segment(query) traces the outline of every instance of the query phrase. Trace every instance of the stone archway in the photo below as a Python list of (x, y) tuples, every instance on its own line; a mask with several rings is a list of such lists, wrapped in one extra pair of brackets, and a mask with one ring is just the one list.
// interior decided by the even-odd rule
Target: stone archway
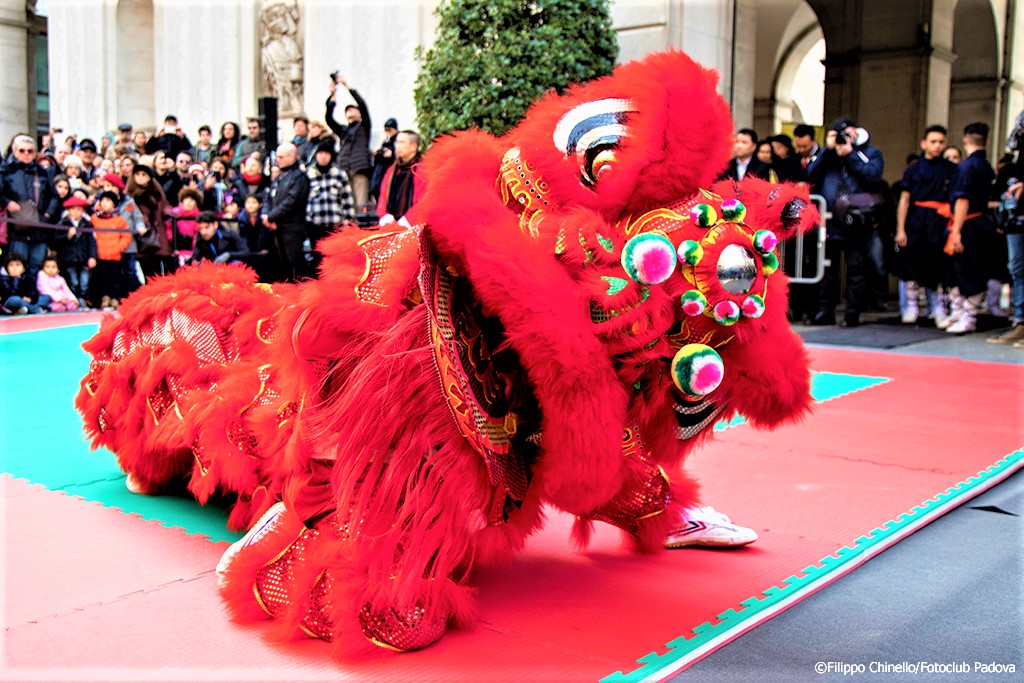
[(776, 129), (783, 123), (789, 122), (821, 125), (823, 121), (825, 67), (822, 62), (825, 56), (825, 41), (819, 25), (815, 24), (807, 27), (787, 48), (777, 69), (773, 89), (776, 99)]
[(121, 118), (138, 128), (150, 127), (156, 120), (154, 104), (154, 84), (155, 80), (154, 57), (154, 11), (153, 0), (120, 0), (116, 9), (117, 81), (117, 111)]
[(991, 0), (958, 0), (954, 15), (952, 49), (956, 57), (952, 65), (950, 88), (949, 119), (950, 139), (957, 145), (964, 126), (974, 121), (982, 121), (992, 125), (996, 122), (999, 85), (999, 60), (998, 35)]
[(817, 17), (809, 4), (803, 0), (757, 0), (757, 18), (754, 128), (764, 135), (780, 131), (785, 123), (802, 122), (821, 123), (824, 98), (824, 36)]

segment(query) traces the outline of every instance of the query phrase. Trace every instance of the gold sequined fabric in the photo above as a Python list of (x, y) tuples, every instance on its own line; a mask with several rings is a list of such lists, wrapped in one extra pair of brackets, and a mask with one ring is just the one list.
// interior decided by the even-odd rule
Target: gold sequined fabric
[(197, 362), (200, 368), (213, 363), (222, 364), (238, 360), (239, 356), (237, 345), (231, 338), (228, 330), (218, 330), (209, 322), (195, 318), (172, 308), (169, 314), (153, 317), (146, 325), (134, 330), (122, 330), (115, 337), (112, 350), (112, 360), (116, 362), (122, 360), (136, 350), (145, 347), (166, 347), (176, 340), (184, 341), (194, 349)]
[(503, 383), (493, 367), (490, 344), (481, 327), (482, 323), (468, 301), (466, 291), (456, 292), (461, 281), (434, 258), (428, 245), (423, 245), (424, 257), (420, 277), (420, 287), (429, 308), (428, 329), (434, 352), (435, 365), (443, 393), (459, 430), (476, 451), (484, 458), (491, 484), (502, 487), (514, 500), (523, 501), (529, 480), (527, 463), (511, 445), (511, 439), (518, 428), (518, 421), (507, 402)]
[(404, 610), (390, 608), (380, 611), (372, 611), (368, 604), (359, 612), (359, 622), (365, 636), (379, 646), (400, 651), (410, 651), (424, 648), (439, 640), (445, 633), (447, 617), (427, 613), (425, 609), (419, 606)]
[(159, 424), (161, 420), (167, 412), (176, 406), (176, 402), (165, 379), (163, 378), (147, 398), (147, 402), (154, 424)]
[(280, 335), (280, 322), (279, 317), (286, 307), (283, 306), (270, 317), (258, 320), (256, 326), (256, 335), (259, 340), (266, 344), (272, 344)]
[[(408, 229), (372, 235), (359, 241), (358, 245), (364, 253), (366, 260), (365, 272), (355, 287), (355, 295), (365, 303), (380, 306), (388, 306), (384, 301), (385, 292), (380, 281), (382, 275), (389, 270), (391, 260), (402, 248), (415, 248), (422, 231), (422, 225)], [(403, 297), (409, 293), (402, 292)]]
[(540, 175), (522, 156), (519, 148), (512, 148), (507, 151), (502, 160), (497, 185), (503, 201), (507, 206), (520, 215), (520, 228), (523, 233), (535, 238), (539, 236), (539, 225), (544, 215), (541, 210), (549, 205), (546, 195), (550, 192), (547, 184)]
[[(305, 562), (308, 550), (321, 534), (317, 529), (307, 529), (303, 530), (297, 539), (276, 558), (258, 571), (253, 588), (254, 594), (261, 607), (271, 616), (275, 616), (291, 602), (289, 588), (294, 586), (296, 569)], [(328, 609), (329, 579), (322, 573), (313, 589), (310, 613), (306, 615), (303, 624), (305, 630), (310, 636), (329, 640), (333, 625), (328, 618)]]
[(638, 426), (634, 425), (625, 429), (623, 441), (623, 453), (625, 457), (635, 459), (643, 463), (645, 475), (640, 485), (631, 490), (620, 492), (604, 506), (588, 516), (592, 520), (606, 522), (634, 534), (638, 532), (640, 520), (660, 514), (671, 502), (670, 485), (666, 474), (660, 467), (651, 463), (650, 455), (643, 443)]

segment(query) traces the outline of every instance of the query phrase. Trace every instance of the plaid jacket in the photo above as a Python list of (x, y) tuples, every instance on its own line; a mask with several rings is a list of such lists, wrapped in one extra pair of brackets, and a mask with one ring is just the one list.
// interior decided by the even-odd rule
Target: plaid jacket
[(307, 222), (324, 227), (334, 227), (346, 221), (355, 221), (355, 212), (349, 179), (345, 172), (332, 164), (326, 175), (320, 172), (315, 165), (311, 165), (307, 171), (310, 186), (306, 210)]

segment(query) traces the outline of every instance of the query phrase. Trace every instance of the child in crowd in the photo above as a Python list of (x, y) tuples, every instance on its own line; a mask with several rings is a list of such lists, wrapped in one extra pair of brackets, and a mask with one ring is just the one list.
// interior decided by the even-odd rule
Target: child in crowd
[(197, 144), (189, 150), (194, 161), (200, 163), (207, 165), (212, 161), (215, 150), (211, 140), (212, 136), (210, 126), (203, 125), (198, 128), (199, 140)]
[(73, 190), (86, 185), (83, 175), (83, 164), (81, 158), (74, 154), (70, 154), (64, 159), (63, 174), (67, 178), (70, 188)]
[(196, 217), (197, 233), (194, 251), (187, 263), (194, 264), (206, 261), (217, 263), (228, 263), (237, 261), (249, 254), (246, 243), (236, 231), (221, 228), (216, 214), (209, 211), (203, 211)]
[(226, 201), (221, 208), (219, 216), (221, 220), (220, 227), (237, 233), (241, 232), (238, 220), (240, 209), (239, 205), (235, 201), (233, 195), (226, 195)]
[(48, 256), (44, 259), (41, 271), (37, 275), (36, 288), (41, 297), (45, 296), (50, 297), (49, 310), (55, 312), (74, 311), (80, 306), (77, 298), (65, 280), (59, 273), (58, 260), (52, 256)]
[(269, 282), (273, 278), (275, 266), (273, 258), (270, 253), (273, 243), (273, 236), (270, 230), (264, 225), (261, 215), (262, 211), (261, 198), (259, 194), (247, 195), (244, 201), (244, 209), (238, 221), (239, 233), (245, 241), (250, 252), (249, 256), (245, 258), (245, 262), (255, 270), (261, 282)]
[(54, 176), (53, 183), (59, 201), (62, 203), (67, 200), (71, 192), (71, 188), (67, 177), (61, 174)]
[(0, 274), (0, 302), (2, 302), (4, 311), (14, 314), (37, 313), (46, 312), (46, 307), (49, 303), (49, 297), (40, 297), (33, 281), (25, 275), (25, 263), (19, 256), (13, 255), (7, 261), (4, 273)]
[(57, 252), (60, 269), (66, 274), (70, 288), (83, 306), (89, 292), (90, 271), (97, 266), (97, 251), (96, 242), (92, 232), (80, 230), (92, 227), (89, 217), (84, 214), (89, 202), (81, 196), (72, 196), (63, 203), (65, 214), (59, 224), (68, 228), (65, 232), (57, 232), (54, 245)]
[(247, 244), (250, 251), (255, 254), (267, 254), (272, 243), (272, 236), (262, 221), (261, 213), (262, 207), (260, 197), (254, 194), (246, 197), (244, 201), (244, 213), (239, 220), (239, 232)]
[(198, 231), (198, 226), (195, 219), (199, 215), (203, 197), (202, 193), (192, 187), (185, 187), (178, 194), (178, 205), (171, 210), (172, 220), (167, 223), (168, 239), (179, 255), (179, 264), (183, 264), (188, 255), (194, 248), (195, 237)]
[[(100, 231), (95, 233), (97, 253), (97, 264), (95, 270), (95, 297), (99, 297), (101, 308), (116, 308), (120, 305), (122, 270), (121, 257), (133, 238), (127, 222), (117, 211), (118, 198), (113, 192), (104, 192), (99, 195), (92, 221), (93, 227)], [(101, 230), (117, 230), (108, 232)]]

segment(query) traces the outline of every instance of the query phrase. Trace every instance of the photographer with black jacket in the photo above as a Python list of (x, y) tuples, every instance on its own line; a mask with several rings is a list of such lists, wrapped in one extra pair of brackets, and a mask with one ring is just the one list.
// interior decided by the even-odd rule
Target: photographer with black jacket
[(841, 256), (846, 259), (846, 300), (845, 323), (850, 328), (860, 324), (860, 314), (866, 302), (869, 239), (873, 231), (872, 214), (883, 210), (886, 198), (880, 192), (884, 163), (882, 152), (868, 142), (869, 136), (866, 130), (857, 127), (852, 119), (843, 117), (834, 121), (826, 137), (826, 148), (807, 165), (807, 172), (813, 191), (822, 195), (832, 216), (827, 225), (826, 258), (830, 261), (820, 285), (819, 309), (809, 322), (813, 325), (832, 325), (836, 323), (835, 310), (839, 300), (839, 277)]

